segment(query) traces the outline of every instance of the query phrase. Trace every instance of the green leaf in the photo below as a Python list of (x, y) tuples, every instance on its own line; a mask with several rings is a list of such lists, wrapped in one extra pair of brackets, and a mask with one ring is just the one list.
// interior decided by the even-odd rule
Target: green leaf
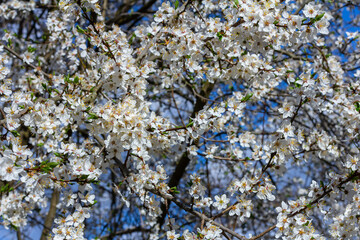
[(314, 22), (320, 21), (325, 14), (325, 12), (323, 13), (318, 15), (314, 18)]
[(65, 76), (64, 79), (65, 82), (72, 83), (72, 80), (71, 82), (69, 74)]
[(315, 208), (314, 207), (314, 205), (313, 207), (310, 203), (305, 206), (309, 209)]
[(128, 44), (132, 45), (130, 44), (132, 44), (134, 39), (136, 36), (136, 35), (134, 32), (128, 42)]
[(78, 32), (82, 34), (85, 34), (87, 32), (78, 25), (76, 27)]
[(78, 82), (79, 84), (79, 78), (80, 77), (76, 76), (73, 81), (73, 83), (77, 84)]
[(82, 175), (80, 178), (80, 179), (85, 180), (87, 179), (89, 175)]
[(174, 6), (175, 4), (175, 11), (179, 6), (179, 0), (176, 0)]
[(19, 137), (20, 135), (20, 133), (15, 130), (12, 130), (11, 133), (12, 133), (14, 137)]
[(221, 41), (223, 37), (223, 33), (219, 32), (217, 32), (217, 36), (219, 39)]
[(58, 157), (62, 157), (60, 153), (56, 152), (54, 152), (54, 155)]
[(186, 126), (186, 127), (190, 127), (193, 126), (193, 121), (191, 119), (190, 121)]
[(197, 235), (198, 240), (199, 239), (203, 239), (204, 237), (204, 235), (198, 232)]
[(91, 183), (95, 183), (93, 184), (99, 185), (100, 181), (99, 181), (95, 179), (94, 179), (89, 182)]
[(360, 113), (360, 102), (355, 102), (354, 105), (356, 109), (356, 111)]
[(60, 164), (56, 162), (50, 162), (46, 165), (49, 167), (53, 169), (54, 168)]
[(88, 120), (93, 119), (98, 119), (98, 115), (97, 117), (96, 114), (92, 113), (88, 113), (90, 116), (87, 118)]
[(49, 167), (45, 166), (46, 167), (42, 167), (40, 170), (45, 173), (49, 173), (52, 169)]
[(50, 161), (46, 160), (42, 162), (41, 161), (40, 166), (44, 166)]
[(90, 207), (94, 206), (94, 205), (99, 201), (95, 200), (94, 201), (91, 205), (90, 203)]
[(6, 192), (7, 193), (12, 191), (15, 189), (12, 187), (10, 187), (9, 183), (6, 183), (5, 185), (1, 187), (0, 192), (1, 193), (5, 193)]
[(176, 194), (179, 193), (180, 193), (177, 189), (177, 187), (175, 186), (171, 188), (171, 191)]
[(249, 93), (251, 94), (248, 94), (240, 100), (242, 101), (240, 102), (245, 102), (249, 100), (253, 95), (253, 93)]
[(33, 52), (37, 51), (35, 50), (37, 49), (30, 46), (28, 46), (27, 50), (32, 53)]
[(18, 227), (16, 226), (11, 223), (10, 224), (10, 228), (11, 228), (16, 231), (18, 231)]

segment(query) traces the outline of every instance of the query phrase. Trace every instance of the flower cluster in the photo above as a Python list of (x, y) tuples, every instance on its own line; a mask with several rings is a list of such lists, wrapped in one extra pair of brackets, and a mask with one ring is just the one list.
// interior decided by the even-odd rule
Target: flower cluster
[[(258, 239), (262, 237), (290, 239), (350, 239), (358, 236), (360, 196), (359, 176), (360, 82), (359, 30), (351, 30), (357, 27), (358, 17), (344, 15), (359, 11), (359, 7), (347, 1), (234, 0), (172, 1), (124, 1), (123, 5), (114, 1), (82, 0), (11, 0), (0, 3), (0, 21), (5, 30), (0, 35), (0, 208), (1, 224), (21, 234), (38, 213), (46, 218), (42, 238), (62, 239), (109, 238), (128, 233), (130, 239), (220, 239), (225, 238)], [(345, 19), (349, 27), (343, 30)]]

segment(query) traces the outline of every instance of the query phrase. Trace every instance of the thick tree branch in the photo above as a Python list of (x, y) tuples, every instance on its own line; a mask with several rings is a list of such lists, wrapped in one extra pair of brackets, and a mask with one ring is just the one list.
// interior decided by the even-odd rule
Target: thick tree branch
[(54, 189), (51, 198), (50, 205), (48, 213), (45, 219), (44, 226), (40, 239), (40, 240), (44, 240), (48, 239), (48, 236), (50, 232), (50, 230), (53, 224), (56, 214), (56, 205), (58, 204), (60, 195), (60, 191), (58, 189)]
[[(171, 188), (179, 185), (180, 181), (185, 173), (186, 169), (190, 162), (190, 158), (188, 156), (186, 152), (184, 152), (177, 164), (175, 169), (169, 181), (168, 186)], [(196, 96), (196, 102), (193, 111), (191, 115), (191, 118), (195, 118), (196, 114), (201, 110), (203, 109), (207, 102), (205, 99), (208, 98), (209, 97), (212, 90), (213, 90), (214, 84), (210, 83), (204, 83), (204, 84), (201, 91), (199, 95), (203, 96), (206, 98), (202, 98), (198, 96)], [(161, 209), (163, 214), (159, 217), (158, 222), (161, 226), (164, 222), (166, 215), (166, 205), (162, 203)]]

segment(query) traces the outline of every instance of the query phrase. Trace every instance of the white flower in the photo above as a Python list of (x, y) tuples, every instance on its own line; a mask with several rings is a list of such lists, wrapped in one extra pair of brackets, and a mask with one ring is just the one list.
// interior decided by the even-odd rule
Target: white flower
[(225, 194), (223, 194), (220, 198), (217, 194), (215, 197), (216, 202), (213, 203), (213, 206), (217, 208), (219, 210), (226, 208), (228, 203), (230, 202), (230, 199), (227, 198)]
[(348, 39), (354, 39), (358, 37), (359, 36), (359, 32), (357, 31), (353, 32), (346, 32), (347, 38)]
[(77, 218), (79, 223), (81, 223), (86, 219), (84, 218), (88, 218), (90, 217), (90, 213), (89, 208), (83, 208), (78, 202), (75, 206), (76, 212), (73, 214), (74, 218)]
[(30, 52), (27, 51), (27, 52), (22, 55), (22, 58), (25, 63), (30, 64), (34, 61), (34, 54)]
[(321, 20), (316, 22), (315, 25), (316, 29), (317, 27), (318, 32), (324, 34), (328, 34), (329, 32), (328, 28), (329, 24), (329, 21), (323, 18)]
[(295, 136), (294, 132), (294, 128), (289, 121), (285, 121), (282, 125), (280, 129), (278, 129), (278, 133), (279, 132), (283, 134), (285, 139), (288, 139), (289, 137), (293, 137)]
[(354, 171), (358, 169), (360, 167), (360, 163), (358, 157), (350, 155), (349, 156), (348, 154), (347, 159), (344, 165), (347, 168), (349, 168)]
[(282, 114), (283, 114), (283, 118), (286, 118), (291, 117), (295, 109), (295, 107), (293, 103), (289, 102), (285, 101), (287, 102), (284, 102), (282, 107), (277, 110)]
[(257, 197), (260, 199), (268, 199), (269, 201), (273, 201), (275, 200), (275, 196), (272, 193), (273, 190), (275, 190), (275, 186), (267, 182), (266, 182), (265, 186), (260, 186), (258, 190)]
[(176, 230), (170, 230), (172, 231), (168, 231), (166, 232), (167, 238), (169, 240), (175, 240), (179, 238), (180, 236), (180, 234), (176, 234), (175, 231)]
[(310, 3), (306, 5), (303, 10), (304, 15), (309, 18), (315, 18), (318, 12), (318, 11), (315, 6), (316, 5), (314, 5), (311, 3)]
[(21, 167), (18, 167), (14, 165), (14, 161), (11, 159), (7, 157), (3, 157), (1, 158), (0, 159), (0, 179), (5, 181), (9, 181), (18, 180), (20, 177), (20, 173), (24, 171)]
[(33, 155), (32, 151), (28, 149), (24, 146), (14, 144), (13, 147), (13, 151), (14, 155), (21, 158), (25, 158), (29, 156)]

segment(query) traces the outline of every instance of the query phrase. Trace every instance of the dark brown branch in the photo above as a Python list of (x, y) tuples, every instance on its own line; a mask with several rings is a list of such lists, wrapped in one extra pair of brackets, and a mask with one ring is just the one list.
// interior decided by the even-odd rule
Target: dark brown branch
[(48, 235), (53, 224), (56, 214), (56, 205), (58, 204), (59, 200), (60, 194), (59, 190), (55, 189), (54, 189), (53, 193), (52, 193), (50, 205), (48, 213), (45, 219), (44, 226), (40, 239), (40, 240), (44, 240), (48, 239)]
[(139, 226), (138, 227), (134, 227), (127, 229), (118, 231), (114, 233), (100, 237), (99, 239), (101, 239), (105, 240), (109, 238), (110, 237), (119, 236), (127, 234), (130, 234), (136, 232), (150, 232), (150, 229), (146, 229)]
[[(175, 170), (172, 175), (169, 181), (168, 186), (171, 188), (177, 186), (182, 178), (186, 170), (186, 168), (189, 164), (190, 163), (190, 159), (185, 151), (181, 157), (176, 166)], [(191, 118), (195, 118), (196, 114), (203, 109), (207, 102), (205, 99), (197, 96), (195, 105), (192, 114), (191, 113)], [(214, 86), (214, 84), (206, 82), (203, 85), (200, 95), (205, 97), (206, 98), (208, 98)], [(166, 208), (165, 204), (162, 204), (161, 208), (162, 212), (163, 212), (161, 216), (159, 217), (158, 222), (161, 226), (164, 222), (166, 215)]]
[(149, 1), (140, 8), (136, 13), (128, 15), (123, 15), (123, 13), (125, 13), (129, 10), (130, 10), (133, 5), (135, 2), (131, 0), (124, 4), (119, 7), (116, 13), (114, 18), (111, 19), (106, 22), (106, 25), (110, 25), (114, 24), (119, 25), (119, 26), (130, 22), (136, 19), (140, 15), (138, 14), (147, 13), (152, 6), (156, 3), (156, 0), (151, 0)]

